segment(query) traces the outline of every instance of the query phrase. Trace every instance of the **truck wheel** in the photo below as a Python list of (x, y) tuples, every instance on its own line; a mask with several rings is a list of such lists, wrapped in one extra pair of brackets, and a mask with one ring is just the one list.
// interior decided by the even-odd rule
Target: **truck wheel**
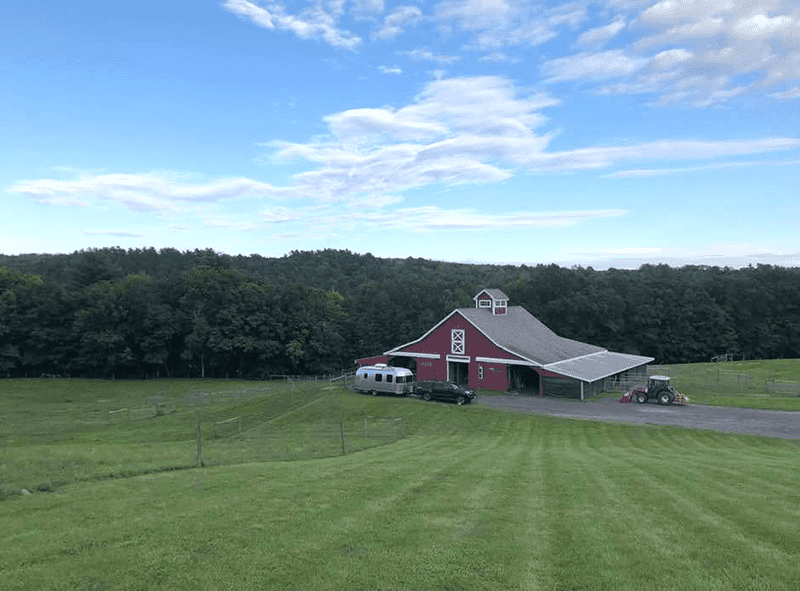
[(646, 394), (642, 393), (640, 393), (636, 395), (636, 399), (638, 403), (642, 404), (646, 403), (648, 398)]
[(664, 405), (668, 405), (672, 403), (672, 398), (669, 393), (665, 392), (664, 392), (659, 395), (659, 400), (660, 404)]
[(430, 392), (424, 392), (422, 395), (422, 399), (426, 402), (430, 401), (431, 400), (431, 396)]
[(461, 395), (459, 395), (456, 400), (456, 404), (460, 406), (463, 405), (466, 401), (466, 400), (465, 396)]

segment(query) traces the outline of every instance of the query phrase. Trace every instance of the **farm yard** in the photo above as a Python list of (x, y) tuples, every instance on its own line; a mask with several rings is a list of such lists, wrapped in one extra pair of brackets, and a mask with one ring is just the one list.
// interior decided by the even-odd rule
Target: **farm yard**
[(679, 391), (688, 393), (693, 403), (717, 406), (733, 406), (771, 410), (787, 410), (800, 411), (800, 360), (794, 359), (739, 361), (719, 363), (680, 364), (661, 366), (650, 365), (648, 370), (650, 374), (665, 373), (672, 377), (672, 383)]
[[(0, 586), (4, 589), (682, 589), (796, 589), (800, 574), (800, 471), (796, 470), (799, 441), (648, 425), (624, 425), (500, 411), (482, 406), (425, 403), (418, 399), (362, 396), (325, 382), (289, 383), (169, 380), (138, 381), (0, 380), (0, 410), (5, 420), (0, 435), (0, 521)], [(677, 382), (695, 401), (699, 395)]]

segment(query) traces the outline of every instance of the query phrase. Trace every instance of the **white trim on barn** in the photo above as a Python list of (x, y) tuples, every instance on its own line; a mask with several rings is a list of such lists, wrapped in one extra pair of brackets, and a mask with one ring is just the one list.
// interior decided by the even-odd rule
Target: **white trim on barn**
[(482, 357), (476, 357), (476, 362), (491, 363), (503, 364), (510, 365), (522, 365), (529, 366), (542, 367), (541, 365), (531, 361), (527, 361), (521, 360), (500, 358)]
[(409, 352), (390, 352), (392, 351), (384, 353), (384, 355), (391, 356), (417, 357), (421, 358), (432, 359), (440, 359), (442, 355), (438, 354), (423, 353)]
[(446, 359), (447, 361), (458, 362), (464, 362), (469, 363), (471, 359), (471, 357), (470, 356), (458, 355), (448, 355), (450, 354), (446, 355)]

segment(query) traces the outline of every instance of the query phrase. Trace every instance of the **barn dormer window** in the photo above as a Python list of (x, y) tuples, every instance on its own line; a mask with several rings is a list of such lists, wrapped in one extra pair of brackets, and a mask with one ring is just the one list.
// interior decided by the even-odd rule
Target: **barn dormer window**
[(482, 308), (491, 308), (492, 306), (492, 300), (488, 299), (480, 299), (482, 300), (478, 300), (479, 307)]

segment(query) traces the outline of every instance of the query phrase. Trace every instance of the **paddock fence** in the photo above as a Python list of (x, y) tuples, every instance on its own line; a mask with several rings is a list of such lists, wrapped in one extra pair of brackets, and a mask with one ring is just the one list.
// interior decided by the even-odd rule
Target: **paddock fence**
[(702, 390), (734, 393), (747, 396), (800, 396), (800, 382), (787, 381), (774, 379), (756, 379), (752, 374), (739, 371), (688, 365), (679, 367), (671, 366), (649, 365), (648, 370), (648, 376), (655, 375), (666, 375), (673, 378), (673, 383), (680, 391), (682, 387), (688, 390), (695, 388)]

